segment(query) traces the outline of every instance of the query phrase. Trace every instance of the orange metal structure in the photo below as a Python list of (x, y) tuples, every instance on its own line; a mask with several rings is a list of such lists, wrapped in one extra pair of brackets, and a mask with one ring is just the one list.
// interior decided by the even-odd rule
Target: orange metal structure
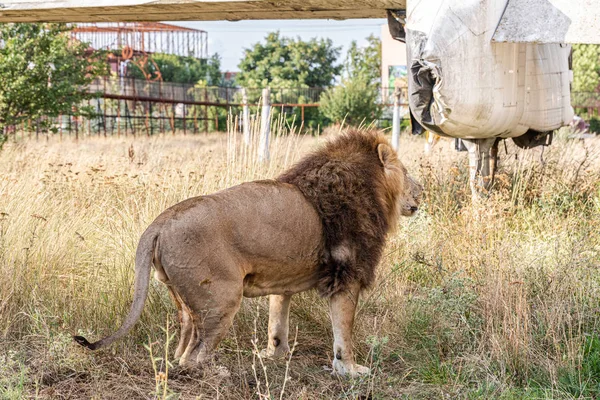
[(131, 57), (137, 54), (156, 53), (164, 53), (182, 56), (189, 56), (203, 59), (208, 57), (208, 35), (206, 31), (188, 28), (175, 25), (155, 22), (129, 22), (125, 23), (81, 23), (76, 25), (72, 32), (73, 37), (77, 40), (90, 43), (92, 48), (99, 50), (125, 51), (124, 55)]

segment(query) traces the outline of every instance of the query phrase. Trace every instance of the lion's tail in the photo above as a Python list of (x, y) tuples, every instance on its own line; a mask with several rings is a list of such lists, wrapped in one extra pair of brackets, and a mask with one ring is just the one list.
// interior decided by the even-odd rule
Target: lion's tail
[(136, 251), (135, 266), (134, 299), (129, 312), (120, 328), (113, 334), (96, 342), (91, 343), (85, 338), (81, 336), (73, 336), (74, 340), (79, 344), (92, 350), (95, 350), (109, 345), (127, 334), (135, 324), (141, 315), (143, 310), (149, 287), (149, 282), (154, 254), (154, 250), (158, 236), (157, 229), (149, 229), (144, 232), (141, 238)]

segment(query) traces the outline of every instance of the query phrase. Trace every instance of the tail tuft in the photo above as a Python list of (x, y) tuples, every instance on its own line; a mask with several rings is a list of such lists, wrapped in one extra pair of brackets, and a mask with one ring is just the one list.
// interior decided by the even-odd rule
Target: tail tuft
[(144, 233), (141, 238), (136, 253), (135, 264), (134, 299), (126, 318), (120, 328), (113, 334), (98, 341), (91, 343), (85, 338), (81, 336), (74, 336), (73, 338), (78, 344), (91, 350), (96, 350), (111, 344), (128, 333), (139, 318), (142, 313), (145, 301), (148, 293), (149, 283), (154, 254), (155, 247), (158, 236), (157, 229), (151, 225)]
[(90, 343), (87, 339), (82, 336), (73, 336), (73, 338), (78, 344), (91, 350), (95, 350), (96, 348), (93, 343)]

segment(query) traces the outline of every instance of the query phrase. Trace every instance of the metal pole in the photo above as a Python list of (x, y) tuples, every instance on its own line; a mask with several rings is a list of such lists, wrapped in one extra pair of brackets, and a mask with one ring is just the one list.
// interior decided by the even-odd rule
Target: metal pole
[(401, 90), (397, 87), (394, 92), (394, 101), (393, 116), (392, 139), (392, 145), (393, 149), (397, 151), (399, 148), (400, 126), (400, 100)]
[(242, 119), (243, 130), (243, 135), (245, 145), (250, 145), (251, 141), (250, 121), (248, 101), (246, 89), (244, 87), (242, 90), (243, 120)]
[(270, 157), (269, 150), (270, 122), (270, 92), (269, 88), (265, 88), (262, 93), (263, 103), (262, 109), (261, 132), (260, 140), (259, 145), (259, 161), (268, 161)]

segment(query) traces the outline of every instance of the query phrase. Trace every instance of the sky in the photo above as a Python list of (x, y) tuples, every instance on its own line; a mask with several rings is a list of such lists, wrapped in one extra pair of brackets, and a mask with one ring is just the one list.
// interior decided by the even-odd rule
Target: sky
[(367, 44), (365, 38), (372, 34), (380, 37), (381, 25), (388, 23), (385, 19), (358, 19), (345, 21), (327, 20), (279, 20), (257, 21), (239, 21), (235, 22), (219, 21), (169, 22), (167, 23), (208, 31), (208, 54), (219, 53), (222, 59), (221, 67), (222, 71), (238, 71), (237, 66), (243, 54), (243, 50), (250, 47), (255, 43), (262, 41), (269, 32), (281, 31), (282, 36), (299, 37), (305, 41), (314, 37), (332, 39), (335, 46), (342, 46), (341, 58), (345, 57), (346, 51), (350, 43), (354, 40), (358, 41), (359, 46)]

